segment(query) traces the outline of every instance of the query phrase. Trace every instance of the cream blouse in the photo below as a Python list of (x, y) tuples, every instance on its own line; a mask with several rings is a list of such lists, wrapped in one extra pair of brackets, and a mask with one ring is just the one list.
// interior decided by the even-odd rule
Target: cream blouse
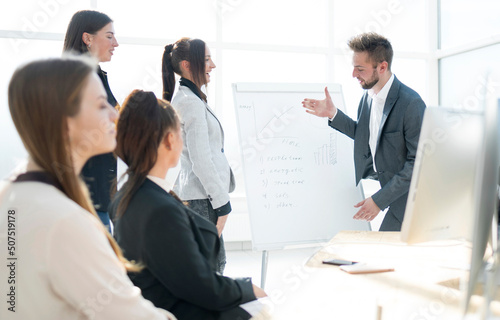
[(176, 319), (169, 312), (154, 307), (152, 303), (143, 298), (139, 289), (133, 285), (101, 230), (102, 226), (96, 218), (68, 198), (59, 190), (51, 185), (38, 182), (1, 182), (0, 190), (0, 278), (2, 297), (0, 305), (0, 319), (38, 319)]

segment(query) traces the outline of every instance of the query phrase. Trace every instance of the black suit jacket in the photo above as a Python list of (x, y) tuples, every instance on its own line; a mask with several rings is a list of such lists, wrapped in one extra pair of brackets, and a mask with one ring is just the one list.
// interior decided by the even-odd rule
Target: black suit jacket
[[(114, 186), (116, 192), (117, 168), (117, 161), (115, 155), (112, 153), (108, 153), (95, 156), (88, 160), (82, 169), (81, 175), (88, 188), (95, 210), (105, 212), (110, 204), (111, 191)], [(98, 67), (97, 73), (102, 82), (107, 94), (107, 100), (114, 108), (117, 104), (117, 101), (110, 89), (107, 77), (107, 73)]]
[(354, 157), (356, 177), (356, 183), (365, 178), (374, 178), (379, 180), (382, 188), (371, 197), (382, 211), (390, 205), (389, 215), (395, 216), (391, 223), (382, 225), (386, 231), (399, 231), (402, 224), (412, 174), (425, 107), (425, 103), (415, 91), (403, 84), (395, 77), (387, 96), (383, 111), (375, 156), (376, 165), (378, 172), (374, 173), (372, 155), (369, 145), (369, 127), (371, 104), (371, 99), (366, 91), (360, 102), (358, 110), (358, 120), (354, 121), (340, 110), (329, 124), (332, 128), (336, 129), (354, 139)]
[[(139, 274), (128, 274), (134, 284), (140, 288), (144, 297), (152, 302), (156, 306), (170, 311), (179, 319), (221, 319), (225, 311), (237, 308), (241, 304), (256, 299), (250, 279), (232, 279), (215, 273), (216, 257), (220, 243), (217, 230), (212, 223), (188, 208), (151, 180), (147, 179), (133, 196), (124, 214), (115, 221), (115, 236), (127, 259), (140, 262), (146, 266)], [(121, 190), (111, 204), (110, 213), (116, 213), (117, 204), (123, 196), (123, 190)]]

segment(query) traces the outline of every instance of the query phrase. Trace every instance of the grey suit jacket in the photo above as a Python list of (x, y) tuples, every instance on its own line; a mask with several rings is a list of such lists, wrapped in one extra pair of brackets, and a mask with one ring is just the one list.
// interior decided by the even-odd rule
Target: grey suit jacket
[(369, 145), (369, 125), (371, 102), (370, 96), (365, 92), (360, 102), (358, 110), (358, 118), (356, 122), (339, 110), (333, 120), (328, 122), (330, 126), (354, 139), (354, 156), (356, 179), (357, 185), (362, 178), (373, 178), (379, 180), (382, 188), (371, 197), (381, 210), (391, 206), (391, 210), (398, 220), (402, 223), (413, 169), (422, 122), (425, 109), (425, 104), (419, 95), (415, 91), (403, 84), (395, 77), (384, 106), (375, 156), (376, 165), (378, 172), (374, 172), (372, 161), (372, 156)]
[(181, 118), (182, 136), (184, 143), (181, 159), (181, 169), (173, 189), (179, 196), (183, 200), (208, 199), (214, 209), (218, 208), (224, 205), (230, 200), (229, 195), (235, 188), (234, 176), (224, 153), (224, 133), (221, 125), (214, 113), (206, 103), (195, 95), (188, 87), (180, 86), (172, 101), (172, 105), (176, 110)]

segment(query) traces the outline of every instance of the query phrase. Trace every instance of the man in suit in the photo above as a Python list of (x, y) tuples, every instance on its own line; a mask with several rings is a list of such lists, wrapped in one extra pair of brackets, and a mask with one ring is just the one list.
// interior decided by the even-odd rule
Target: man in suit
[(321, 117), (329, 117), (328, 125), (354, 139), (355, 182), (368, 178), (379, 180), (381, 189), (370, 197), (355, 205), (360, 210), (355, 214), (354, 219), (371, 221), (384, 209), (389, 208), (379, 231), (400, 231), (404, 216), (407, 199), (425, 107), (425, 103), (415, 91), (401, 83), (391, 71), (393, 52), (390, 42), (384, 37), (374, 33), (366, 33), (353, 37), (348, 44), (353, 53), (353, 77), (357, 78), (362, 88), (366, 90), (361, 99), (358, 109), (357, 122), (335, 107), (326, 87), (324, 100), (304, 99), (303, 105), (308, 113)]

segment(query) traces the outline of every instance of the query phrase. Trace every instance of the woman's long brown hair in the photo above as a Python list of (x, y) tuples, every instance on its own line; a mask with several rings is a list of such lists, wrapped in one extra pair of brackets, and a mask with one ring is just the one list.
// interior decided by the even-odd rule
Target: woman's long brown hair
[(125, 174), (129, 176), (122, 188), (124, 195), (118, 205), (116, 215), (119, 218), (124, 212), (128, 206), (132, 197), (146, 179), (146, 177), (157, 161), (158, 149), (163, 140), (167, 134), (172, 133), (179, 129), (180, 122), (176, 113), (172, 106), (165, 100), (157, 99), (153, 92), (147, 92), (140, 90), (134, 90), (127, 98), (123, 105), (117, 126), (117, 142), (116, 153), (125, 163), (128, 167)]
[[(53, 59), (34, 61), (16, 70), (11, 79), (8, 90), (8, 99), (10, 112), (15, 126), (28, 153), (35, 163), (51, 176), (62, 186), (62, 190), (66, 196), (99, 219), (90, 200), (87, 187), (75, 171), (72, 158), (71, 148), (68, 135), (67, 118), (77, 115), (80, 110), (81, 94), (88, 81), (90, 74), (95, 72), (95, 63), (91, 62), (84, 58), (68, 57), (60, 59)], [(139, 267), (131, 263), (124, 258), (121, 250), (114, 239), (102, 226), (102, 231), (106, 236), (111, 246), (119, 259), (128, 271), (139, 271)]]

